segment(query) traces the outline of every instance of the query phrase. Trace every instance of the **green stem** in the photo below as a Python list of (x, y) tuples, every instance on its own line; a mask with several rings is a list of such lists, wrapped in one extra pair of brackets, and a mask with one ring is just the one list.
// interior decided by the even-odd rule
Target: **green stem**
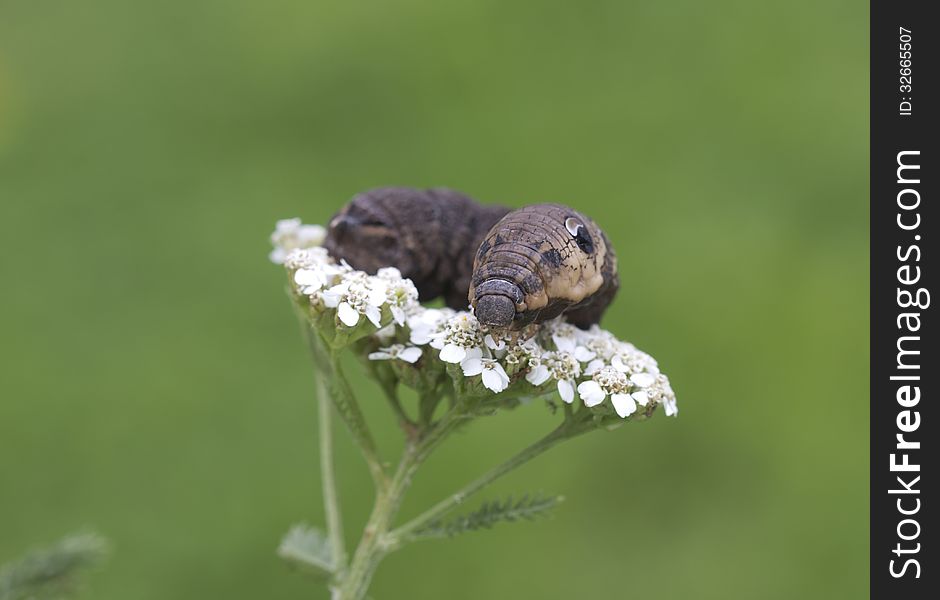
[(417, 466), (414, 462), (413, 448), (408, 448), (405, 453), (394, 476), (385, 490), (379, 491), (372, 511), (354, 555), (338, 589), (334, 593), (333, 600), (360, 600), (364, 598), (376, 568), (387, 552), (382, 543), (383, 538), (400, 506), (405, 492)]
[(590, 424), (581, 420), (567, 419), (560, 426), (541, 439), (491, 470), (423, 513), (386, 535), (386, 544), (393, 549), (411, 540), (413, 535), (429, 524), (435, 521), (479, 491), (504, 475), (517, 468), (561, 442), (593, 428)]
[(388, 486), (378, 493), (371, 515), (364, 529), (362, 537), (338, 590), (334, 600), (360, 600), (364, 597), (378, 564), (395, 547), (388, 543), (388, 533), (392, 521), (400, 508), (404, 495), (410, 484), (416, 471), (432, 452), (467, 416), (457, 408), (453, 408), (447, 413), (416, 442), (407, 446), (397, 469)]
[(338, 496), (334, 466), (330, 399), (328, 395), (322, 373), (318, 373), (316, 381), (319, 413), (319, 443), (322, 491), (327, 529), (335, 571), (340, 574), (346, 566), (346, 555), (342, 521)]
[(323, 342), (316, 331), (308, 325), (304, 330), (313, 359), (315, 369), (326, 381), (334, 407), (344, 422), (363, 455), (377, 489), (383, 489), (387, 484), (387, 476), (372, 435), (345, 375), (338, 355), (327, 351)]

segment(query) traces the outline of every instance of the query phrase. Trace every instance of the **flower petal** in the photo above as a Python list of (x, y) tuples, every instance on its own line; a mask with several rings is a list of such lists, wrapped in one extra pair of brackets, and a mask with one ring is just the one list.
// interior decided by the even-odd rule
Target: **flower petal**
[(573, 353), (576, 348), (576, 343), (573, 338), (565, 337), (557, 334), (553, 334), (552, 339), (559, 351)]
[(616, 393), (611, 395), (611, 400), (616, 412), (621, 418), (625, 418), (635, 412), (637, 408), (637, 404), (630, 395), (622, 393)]
[(496, 393), (498, 393), (506, 389), (508, 385), (508, 377), (504, 379), (495, 369), (487, 369), (483, 371), (482, 376), (483, 383), (485, 387)]
[(636, 403), (642, 406), (647, 406), (649, 399), (647, 392), (643, 391), (639, 391), (631, 394), (632, 398), (636, 401)]
[(487, 347), (493, 350), (498, 351), (504, 349), (506, 346), (506, 342), (503, 340), (495, 340), (491, 334), (487, 334), (484, 339), (484, 342)]
[(454, 344), (445, 344), (440, 352), (440, 359), (445, 362), (456, 364), (461, 362), (467, 355), (466, 349), (463, 348)]
[(601, 359), (595, 359), (590, 362), (585, 369), (584, 372), (585, 375), (592, 375), (600, 370), (606, 366), (605, 362)]
[(343, 302), (339, 304), (337, 311), (339, 318), (346, 326), (353, 327), (358, 323), (360, 316), (358, 312), (347, 302)]
[(400, 351), (397, 357), (404, 361), (412, 364), (418, 361), (422, 354), (422, 349), (415, 347), (410, 347)]
[(574, 357), (580, 362), (588, 362), (596, 357), (596, 353), (582, 346), (577, 346), (574, 351)]
[(652, 385), (655, 381), (655, 377), (647, 373), (636, 373), (630, 376), (631, 382), (638, 386), (643, 387), (648, 387)]
[(368, 360), (387, 360), (392, 358), (391, 354), (387, 352), (373, 352), (368, 355)]
[(583, 382), (578, 385), (578, 392), (586, 407), (592, 407), (602, 403), (606, 395), (606, 394), (598, 383), (592, 380)]
[(380, 280), (373, 280), (372, 285), (372, 289), (369, 290), (366, 302), (372, 306), (379, 307), (386, 301), (387, 295), (387, 285)]
[(478, 347), (472, 347), (466, 350), (466, 355), (464, 360), (473, 359), (479, 359), (483, 358), (484, 354), (482, 349)]
[(334, 292), (332, 289), (322, 292), (321, 296), (325, 306), (329, 308), (336, 308), (339, 304), (342, 297), (341, 293)]
[(540, 386), (546, 382), (550, 377), (550, 370), (544, 365), (539, 364), (528, 372), (525, 377), (528, 382), (534, 386)]
[(467, 358), (460, 363), (464, 376), (471, 377), (484, 372), (484, 364), (482, 359), (478, 358)]
[(318, 289), (323, 286), (323, 276), (317, 271), (310, 269), (299, 269), (294, 274), (294, 282), (301, 286), (309, 286)]
[(673, 399), (668, 399), (663, 401), (663, 405), (666, 416), (677, 416), (678, 412), (677, 402)]
[(374, 306), (368, 305), (370, 306), (366, 306), (365, 313), (367, 317), (377, 329), (381, 327), (381, 310)]
[(412, 344), (419, 345), (423, 345), (427, 344), (432, 341), (430, 335), (431, 331), (430, 327), (426, 329), (412, 329), (410, 335), (410, 340)]
[(572, 404), (574, 397), (574, 388), (572, 382), (568, 380), (559, 380), (557, 383), (557, 389), (560, 396), (565, 403)]

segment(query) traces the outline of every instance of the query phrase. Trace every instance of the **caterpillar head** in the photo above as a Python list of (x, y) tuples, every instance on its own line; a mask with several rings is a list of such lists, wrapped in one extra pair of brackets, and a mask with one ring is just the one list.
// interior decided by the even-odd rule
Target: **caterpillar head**
[(575, 321), (597, 320), (610, 298), (606, 293), (611, 286), (616, 287), (616, 262), (605, 236), (595, 223), (580, 213), (562, 205), (542, 204), (526, 207), (510, 213), (493, 227), (481, 245), (476, 257), (469, 298), (479, 322), (489, 327), (519, 329), (531, 323), (546, 321), (568, 311), (572, 314), (593, 304), (596, 311)]
[(335, 215), (330, 219), (324, 246), (333, 257), (345, 259), (354, 268), (372, 273), (385, 266), (398, 266), (402, 272), (409, 272), (414, 261), (408, 250), (407, 232), (403, 232), (394, 215), (396, 197), (390, 197), (385, 189), (378, 189), (357, 195)]
[(517, 308), (524, 304), (524, 294), (518, 285), (503, 279), (489, 279), (476, 288), (474, 307), (475, 315), (480, 322), (488, 327), (507, 328), (511, 326), (516, 317)]

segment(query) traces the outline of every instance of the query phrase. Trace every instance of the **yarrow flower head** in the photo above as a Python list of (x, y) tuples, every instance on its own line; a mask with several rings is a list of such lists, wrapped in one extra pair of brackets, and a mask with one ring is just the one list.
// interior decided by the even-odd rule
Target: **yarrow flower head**
[[(451, 377), (478, 378), (485, 390), (498, 394), (512, 387), (519, 395), (538, 396), (557, 393), (563, 402), (572, 405), (578, 398), (586, 409), (625, 418), (640, 414), (648, 415), (660, 404), (668, 417), (678, 413), (675, 395), (668, 380), (652, 357), (595, 325), (583, 331), (559, 318), (519, 332), (486, 331), (472, 313), (444, 308), (428, 308), (419, 304), (416, 286), (395, 267), (382, 268), (374, 275), (355, 270), (343, 261), (335, 261), (320, 244), (323, 238), (322, 227), (303, 225), (297, 219), (279, 222), (271, 238), (276, 247), (271, 260), (282, 263), (288, 272), (292, 289), (299, 299), (306, 299), (314, 315), (334, 315), (334, 319), (317, 320), (321, 327), (355, 328), (368, 338), (367, 358), (374, 361), (402, 361), (417, 365), (418, 371), (447, 371)], [(423, 352), (422, 346), (429, 346), (435, 352)], [(446, 369), (447, 364), (460, 367)]]

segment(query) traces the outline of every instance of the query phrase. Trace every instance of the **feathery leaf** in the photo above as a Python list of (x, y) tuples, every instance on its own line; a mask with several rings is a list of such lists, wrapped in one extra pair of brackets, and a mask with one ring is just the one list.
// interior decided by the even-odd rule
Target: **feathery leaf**
[(20, 559), (0, 567), (0, 600), (19, 600), (58, 599), (66, 597), (76, 590), (76, 576), (79, 572), (87, 570), (101, 562), (108, 553), (108, 545), (104, 538), (92, 533), (70, 535), (49, 546), (34, 551)]
[(516, 501), (511, 496), (501, 501), (497, 500), (485, 502), (480, 508), (473, 512), (448, 519), (441, 519), (430, 523), (412, 535), (412, 539), (421, 539), (450, 537), (471, 531), (490, 528), (498, 522), (512, 522), (522, 520), (531, 520), (548, 515), (553, 508), (563, 501), (563, 497), (525, 494)]
[(295, 524), (288, 532), (282, 540), (277, 552), (281, 558), (318, 576), (328, 577), (332, 575), (335, 570), (335, 563), (328, 537), (318, 529), (304, 524)]

